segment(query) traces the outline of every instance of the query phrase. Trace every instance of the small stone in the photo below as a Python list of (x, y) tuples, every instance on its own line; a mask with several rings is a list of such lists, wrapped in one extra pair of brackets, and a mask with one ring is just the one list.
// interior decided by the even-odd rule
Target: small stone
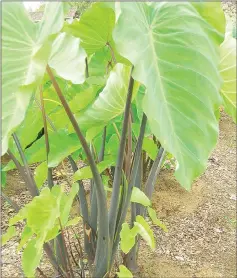
[(235, 200), (236, 201), (237, 200), (236, 195), (231, 195), (230, 198), (231, 200)]
[(180, 261), (184, 261), (184, 258), (180, 256), (175, 256), (175, 259)]
[(222, 233), (223, 231), (222, 230), (218, 228), (214, 228), (214, 231), (218, 233)]

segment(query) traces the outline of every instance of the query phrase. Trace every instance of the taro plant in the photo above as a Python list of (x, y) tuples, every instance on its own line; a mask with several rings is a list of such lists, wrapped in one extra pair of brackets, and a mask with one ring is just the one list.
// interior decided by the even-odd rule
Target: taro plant
[[(121, 277), (131, 277), (137, 270), (137, 259), (140, 240), (144, 239), (151, 248), (155, 248), (154, 236), (147, 217), (167, 233), (167, 228), (157, 217), (151, 202), (155, 184), (166, 154), (176, 160), (175, 176), (182, 186), (190, 191), (192, 181), (205, 171), (208, 157), (215, 146), (218, 136), (219, 108), (222, 104), (235, 121), (235, 67), (233, 58), (236, 41), (228, 32), (224, 41), (226, 23), (220, 3), (189, 2), (185, 3), (160, 2), (156, 3), (93, 3), (82, 16), (71, 23), (64, 22), (64, 15), (67, 11), (68, 4), (59, 2), (46, 4), (43, 20), (36, 24), (31, 21), (21, 3), (3, 3), (3, 55), (2, 70), (3, 74), (2, 155), (7, 153), (12, 160), (1, 169), (5, 172), (15, 168), (19, 170), (32, 197), (30, 203), (21, 208), (2, 192), (2, 197), (16, 209), (17, 213), (9, 222), (9, 230), (1, 237), (4, 244), (18, 233), (14, 227), (19, 220), (25, 223), (18, 249), (22, 249), (22, 267), (26, 277), (34, 277), (36, 270), (46, 278), (47, 276), (38, 265), (44, 253), (59, 277), (107, 277), (114, 275)], [(74, 173), (72, 178), (66, 178), (68, 194), (64, 190), (65, 186), (54, 179), (53, 170), (66, 161), (69, 163)], [(75, 251), (71, 249), (71, 242), (67, 238), (68, 228), (74, 231), (77, 224)], [(70, 215), (73, 202), (79, 202), (77, 217)], [(84, 179), (90, 180), (89, 196), (85, 189)], [(78, 160), (87, 164), (84, 168), (78, 169)], [(33, 173), (30, 164), (38, 163)]]

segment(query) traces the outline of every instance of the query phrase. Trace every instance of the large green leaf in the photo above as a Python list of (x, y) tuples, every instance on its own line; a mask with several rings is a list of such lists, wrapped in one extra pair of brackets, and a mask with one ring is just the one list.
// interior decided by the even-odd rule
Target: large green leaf
[(96, 97), (100, 88), (100, 86), (96, 85), (85, 85), (85, 89), (83, 90), (82, 90), (76, 86), (74, 86), (76, 85), (72, 86), (70, 90), (74, 90), (78, 93), (76, 93), (74, 98), (69, 102), (69, 105), (73, 113), (79, 112), (80, 111), (84, 109), (95, 100)]
[[(111, 72), (106, 84), (103, 90), (92, 104), (84, 111), (75, 114), (77, 120), (80, 125), (83, 129), (90, 128), (98, 126), (104, 126), (111, 120), (123, 113), (125, 106), (131, 68), (122, 64), (117, 64)], [(135, 82), (133, 93), (135, 95), (139, 85)]]
[[(97, 62), (96, 69), (97, 75), (99, 71), (102, 75), (106, 71), (105, 66), (109, 61), (113, 63), (120, 62), (128, 65), (130, 64), (127, 60), (120, 56), (116, 50), (116, 46), (114, 42), (112, 37), (112, 33), (115, 23), (115, 14), (113, 4), (108, 6), (108, 3), (95, 3), (81, 16), (79, 21), (75, 20), (72, 24), (66, 24), (62, 31), (72, 34), (72, 35), (81, 39), (82, 46), (86, 51), (89, 56), (95, 53), (95, 56), (91, 58), (96, 60), (93, 62)], [(89, 74), (96, 72), (92, 69), (96, 64), (92, 62), (89, 66)]]
[(64, 12), (65, 4), (61, 3), (51, 3), (47, 4), (43, 19), (39, 24), (35, 24), (30, 20), (24, 7), (23, 3), (11, 3), (5, 2), (2, 6), (2, 109), (2, 155), (7, 151), (8, 145), (8, 139), (13, 130), (23, 121), (32, 94), (44, 75), (45, 69), (50, 53), (53, 38), (52, 34), (59, 32), (63, 25), (64, 19)]
[(89, 62), (89, 75), (92, 76), (105, 76), (109, 71), (110, 67), (111, 53), (109, 48), (105, 48), (104, 46), (104, 48), (98, 51), (91, 56)]
[(58, 132), (54, 132), (49, 139), (50, 144), (50, 148), (48, 166), (51, 167), (55, 167), (65, 158), (72, 153), (81, 148), (81, 145), (76, 134), (70, 134), (69, 136), (65, 130), (59, 130)]
[(225, 15), (223, 11), (221, 1), (216, 1), (210, 2), (202, 0), (198, 0), (200, 1), (192, 2), (192, 4), (203, 18), (219, 32), (222, 34), (226, 33), (225, 32), (225, 26), (226, 24), (225, 19)]
[(82, 46), (86, 51), (90, 55), (103, 48), (107, 43), (111, 43), (112, 39), (112, 33), (115, 22), (115, 16), (113, 10), (102, 3), (94, 3), (81, 17), (79, 21), (75, 21), (71, 24), (69, 24), (64, 27), (64, 31), (71, 33), (72, 35), (81, 39)]
[(65, 79), (70, 81), (75, 84), (82, 84), (85, 80), (85, 64), (86, 54), (84, 50), (80, 45), (80, 40), (70, 35), (65, 33), (60, 33), (53, 43), (52, 50), (49, 61), (49, 66), (55, 69), (57, 75)]
[(221, 90), (221, 92), (223, 99), (225, 111), (231, 116), (235, 123), (236, 123), (236, 39), (232, 37), (232, 36), (231, 32), (225, 39), (220, 48), (221, 56), (220, 65), (220, 69), (221, 75), (223, 79), (223, 84)]
[[(78, 85), (72, 84), (69, 88), (65, 89), (65, 86), (60, 81), (59, 85), (64, 95), (66, 94), (71, 97), (68, 99), (68, 103), (73, 113), (75, 113), (85, 109), (94, 101), (99, 91), (102, 86), (94, 84), (89, 84), (88, 79), (82, 84)], [(73, 129), (67, 115), (58, 98), (54, 88), (50, 87), (44, 92), (45, 108), (46, 112), (49, 116), (56, 129), (65, 128), (70, 128), (71, 132), (73, 132)]]
[(203, 19), (191, 3), (168, 2), (150, 3), (137, 3), (121, 3), (121, 13), (114, 31), (114, 37), (118, 51), (134, 65), (133, 77), (146, 86), (147, 90), (144, 98), (143, 107), (148, 119), (151, 129), (166, 150), (174, 155), (177, 160), (176, 176), (178, 180), (186, 189), (190, 189), (192, 181), (202, 173), (206, 167), (207, 160), (217, 141), (218, 133), (218, 122), (214, 112), (217, 110), (221, 101), (219, 93), (221, 81), (218, 66), (219, 59), (218, 50), (223, 38), (212, 26)]

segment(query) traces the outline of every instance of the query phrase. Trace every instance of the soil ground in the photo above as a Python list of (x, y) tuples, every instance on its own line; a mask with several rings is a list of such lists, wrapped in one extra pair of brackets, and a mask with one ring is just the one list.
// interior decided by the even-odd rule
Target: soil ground
[(208, 167), (206, 171), (193, 185), (191, 192), (188, 192), (181, 188), (171, 171), (163, 170), (160, 175), (153, 200), (153, 205), (156, 209), (158, 215), (167, 225), (169, 229), (168, 234), (156, 228), (157, 249), (152, 253), (145, 245), (140, 255), (141, 278), (146, 273), (147, 277), (181, 278), (186, 277), (190, 278), (199, 277), (221, 277), (225, 278), (236, 277), (236, 127), (227, 115), (223, 115), (220, 122), (220, 131), (219, 140), (215, 150), (209, 160)]
[[(190, 192), (184, 191), (175, 179), (172, 170), (162, 170), (157, 183), (153, 201), (153, 205), (159, 217), (169, 228), (168, 234), (156, 227), (154, 228), (157, 245), (154, 252), (142, 242), (139, 257), (140, 277), (188, 278), (215, 277), (232, 278), (236, 277), (236, 171), (236, 129), (230, 118), (224, 114), (221, 119), (219, 141), (209, 160), (207, 170), (194, 184)], [(2, 248), (2, 277), (22, 277), (20, 266), (20, 253), (16, 254), (17, 241), (11, 241)], [(28, 202), (30, 198), (23, 181), (21, 180), (17, 171), (13, 170), (7, 175), (7, 185), (5, 193), (20, 205)], [(6, 231), (8, 219), (14, 215), (14, 211), (3, 201), (2, 206), (2, 231)], [(43, 261), (40, 269), (46, 269), (46, 273), (50, 273), (48, 269), (47, 262)], [(60, 179), (60, 172), (55, 173)]]

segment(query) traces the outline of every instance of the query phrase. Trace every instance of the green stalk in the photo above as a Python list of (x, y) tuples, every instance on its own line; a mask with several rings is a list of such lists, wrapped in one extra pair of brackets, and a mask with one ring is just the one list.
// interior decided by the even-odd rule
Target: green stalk
[(66, 100), (63, 95), (61, 90), (52, 73), (51, 69), (47, 65), (47, 71), (60, 100), (71, 122), (85, 152), (92, 172), (96, 187), (96, 191), (98, 204), (98, 239), (95, 260), (95, 270), (93, 274), (94, 277), (103, 277), (107, 273), (109, 252), (109, 227), (108, 220), (107, 207), (106, 196), (103, 184), (95, 162), (86, 141), (72, 112)]
[(60, 240), (62, 240), (62, 243), (60, 243), (60, 246), (65, 247), (65, 250), (63, 250), (63, 255), (65, 255), (64, 258), (65, 259), (67, 263), (64, 265), (68, 265), (69, 269), (70, 277), (73, 278), (74, 278), (74, 276), (70, 260), (69, 255), (67, 250), (66, 245), (64, 234), (63, 228), (61, 222), (60, 218), (58, 219), (59, 221), (61, 231), (60, 236), (61, 234)]
[(1, 195), (7, 203), (11, 205), (17, 213), (18, 211), (19, 213), (20, 208), (15, 201), (12, 200), (1, 191)]
[(112, 59), (115, 65), (117, 62), (115, 56), (114, 51), (112, 47), (108, 41), (106, 44), (109, 48), (111, 52)]
[[(59, 262), (62, 266), (65, 271), (67, 271), (67, 261), (63, 258), (67, 257), (67, 248), (63, 239), (63, 235), (62, 232), (58, 235), (57, 235), (55, 243), (56, 245), (56, 255)], [(49, 140), (47, 124), (47, 120), (45, 111), (43, 95), (42, 85), (40, 85), (40, 99), (42, 110), (42, 116), (44, 128), (45, 144), (46, 148), (47, 160), (47, 164), (48, 166), (48, 158), (50, 150)], [(52, 170), (53, 169), (47, 166), (48, 169), (48, 185), (50, 189), (54, 186), (53, 179)]]
[(121, 139), (119, 131), (115, 123), (113, 121), (113, 126), (115, 130), (117, 136), (120, 142)]
[(163, 159), (165, 155), (165, 152), (163, 148), (161, 147), (159, 150), (155, 160), (151, 168), (151, 170), (148, 177), (147, 181), (145, 185), (145, 193), (149, 199), (150, 199), (154, 190), (154, 185), (156, 181), (158, 175), (161, 168), (161, 166)]
[(86, 66), (85, 73), (86, 78), (90, 77), (89, 76), (89, 71), (88, 64), (88, 60), (86, 57), (85, 62)]
[(102, 143), (100, 151), (98, 158), (98, 162), (100, 162), (104, 160), (105, 145), (106, 141), (106, 127), (104, 127), (102, 141)]
[[(50, 150), (49, 139), (48, 133), (47, 122), (45, 110), (44, 103), (43, 94), (42, 85), (40, 85), (40, 99), (42, 110), (42, 114), (44, 129), (45, 142), (47, 158), (47, 165), (48, 165), (48, 158)], [(48, 170), (48, 185), (50, 189), (54, 186), (53, 181), (52, 168), (50, 168), (47, 166)]]
[[(79, 185), (79, 194), (80, 206), (83, 218), (87, 224), (89, 223), (88, 220), (89, 219), (88, 214), (88, 206), (86, 198), (86, 193), (83, 185), (81, 181), (77, 181)], [(71, 156), (70, 154), (68, 157), (68, 159), (70, 163), (74, 173), (78, 170), (76, 163)], [(48, 122), (54, 131), (57, 132), (56, 128), (49, 117), (48, 117), (46, 113), (45, 116)], [(42, 107), (36, 98), (35, 100), (40, 110), (42, 111)]]
[[(93, 178), (90, 181), (90, 189), (91, 187), (90, 196), (90, 202), (91, 206), (90, 215), (90, 219), (89, 221), (92, 228), (91, 232), (90, 241), (92, 245), (93, 251), (97, 250), (96, 249), (96, 235), (98, 218), (98, 214), (97, 209), (98, 211), (97, 205), (97, 201), (95, 185)], [(92, 142), (91, 141), (90, 148), (91, 152), (96, 162), (97, 163), (98, 163), (98, 159), (96, 151), (94, 146)]]
[(127, 147), (126, 153), (125, 166), (125, 174), (128, 181), (130, 177), (130, 172), (132, 157), (132, 124), (131, 109), (130, 109), (128, 125), (128, 130)]
[[(162, 162), (165, 155), (165, 150), (161, 147), (153, 164), (152, 165), (145, 187), (145, 194), (151, 199), (152, 194), (154, 190), (154, 185), (157, 179), (157, 177), (160, 171)], [(138, 267), (137, 264), (137, 258), (139, 250), (140, 244), (140, 238), (138, 235), (135, 245), (125, 257), (125, 263), (128, 268), (132, 271), (136, 271)], [(147, 209), (143, 207), (140, 204), (140, 208), (138, 213), (143, 216), (147, 215), (146, 214)]]
[[(135, 186), (139, 188), (141, 191), (142, 189), (142, 181), (143, 177), (142, 172), (142, 153), (141, 151), (141, 156), (138, 170), (136, 178)], [(136, 216), (140, 214), (140, 211), (141, 205), (137, 203), (138, 204), (134, 203), (136, 208), (136, 212), (135, 214)]]
[(124, 160), (124, 156), (126, 141), (127, 132), (128, 128), (129, 120), (130, 107), (132, 98), (132, 94), (134, 82), (134, 78), (133, 80), (132, 75), (133, 67), (131, 70), (127, 97), (124, 115), (124, 118), (122, 132), (120, 143), (115, 170), (113, 185), (112, 195), (111, 200), (111, 204), (109, 212), (109, 229), (111, 242), (112, 242), (114, 237), (117, 218), (118, 209), (119, 201), (119, 194), (121, 181), (122, 173), (122, 169)]
[[(137, 241), (139, 237), (137, 236), (135, 241), (135, 245), (133, 247), (129, 252), (130, 253), (125, 254), (124, 259), (124, 264), (132, 273), (136, 273), (138, 269), (137, 260), (137, 253), (139, 246)], [(131, 203), (131, 221), (130, 228), (132, 228), (136, 219), (136, 216), (140, 214), (140, 205), (135, 203)], [(142, 171), (141, 173), (142, 167), (142, 159), (140, 158), (139, 166), (136, 177), (136, 181), (134, 186), (139, 188), (140, 189), (141, 189), (142, 183)]]
[[(97, 201), (94, 181), (92, 179), (91, 184), (91, 191), (92, 195), (91, 202), (91, 210), (90, 225), (92, 226), (93, 230), (91, 233), (91, 241), (94, 248), (95, 250), (96, 248), (96, 235), (93, 231), (97, 231), (97, 221), (98, 217), (97, 208)], [(98, 162), (100, 162), (104, 159), (104, 155), (106, 139), (106, 127), (104, 127), (102, 141), (102, 143), (100, 151), (98, 158)], [(96, 157), (95, 148), (94, 150), (94, 154)], [(93, 148), (93, 145), (92, 146)]]
[[(89, 260), (92, 261), (94, 258), (94, 254), (93, 250), (92, 245), (89, 241), (87, 234), (86, 236), (85, 227), (86, 229), (89, 223), (89, 217), (88, 206), (86, 198), (86, 194), (82, 181), (77, 181), (77, 182), (79, 185), (79, 191), (78, 195), (80, 207), (80, 209), (83, 219), (83, 224), (84, 230), (83, 228), (84, 238), (84, 244), (85, 250), (87, 254)], [(71, 165), (74, 173), (78, 170), (78, 168), (75, 162), (70, 155), (68, 158)]]
[[(144, 188), (144, 192), (147, 196), (150, 200), (151, 198), (154, 190), (154, 186), (161, 168), (162, 162), (164, 158), (165, 154), (165, 150), (161, 147), (160, 147), (155, 160), (153, 164)], [(140, 210), (140, 215), (144, 215), (143, 216), (146, 214), (146, 209), (143, 207), (141, 207)]]
[[(77, 181), (79, 185), (79, 191), (78, 195), (80, 207), (81, 212), (83, 220), (83, 226), (86, 227), (88, 226), (89, 222), (88, 206), (86, 198), (86, 193), (83, 185), (81, 181)], [(94, 258), (94, 254), (93, 249), (90, 242), (89, 241), (84, 229), (83, 228), (84, 234), (84, 244), (85, 250), (88, 256), (88, 259), (91, 260)], [(72, 169), (74, 173), (78, 170), (76, 163), (70, 155), (69, 154), (68, 159), (71, 165)], [(57, 130), (51, 120), (45, 112), (45, 117), (48, 122), (54, 131), (57, 132)], [(37, 99), (35, 99), (36, 103), (41, 111), (43, 111), (43, 108)], [(63, 241), (59, 239), (58, 243)]]
[(145, 132), (146, 122), (147, 122), (147, 118), (145, 114), (143, 114), (142, 122), (141, 125), (140, 132), (136, 147), (134, 159), (131, 172), (131, 179), (128, 185), (127, 194), (126, 199), (121, 212), (120, 219), (118, 220), (118, 224), (116, 228), (116, 232), (115, 234), (113, 247), (110, 267), (112, 267), (112, 263), (116, 252), (118, 247), (120, 237), (120, 233), (123, 222), (124, 223), (128, 209), (131, 197), (132, 191), (132, 189), (135, 183), (138, 170), (141, 157), (142, 145)]
[(24, 166), (21, 165), (12, 152), (8, 149), (8, 153), (10, 157), (14, 163), (20, 174), (24, 180), (25, 183), (27, 188), (31, 194), (32, 196), (36, 196), (35, 193), (34, 187), (33, 186), (26, 173), (24, 169)]
[(27, 180), (28, 180), (29, 188), (31, 192), (32, 196), (36, 196), (39, 195), (39, 192), (36, 184), (29, 167), (25, 156), (19, 140), (16, 134), (14, 132), (12, 135), (16, 145), (21, 158), (23, 163), (26, 174)]
[(59, 273), (60, 277), (67, 277), (64, 271), (63, 271), (55, 258), (54, 254), (49, 244), (50, 243), (44, 243), (44, 250), (47, 255), (49, 258), (50, 262), (52, 265), (55, 271)]

